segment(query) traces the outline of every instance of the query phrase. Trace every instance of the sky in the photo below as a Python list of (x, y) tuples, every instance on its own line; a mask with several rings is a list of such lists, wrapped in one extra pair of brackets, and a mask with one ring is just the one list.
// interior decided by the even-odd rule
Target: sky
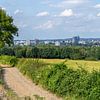
[(13, 17), (14, 21), (14, 23), (19, 29), (18, 34), (19, 32), (19, 36), (14, 38), (17, 39), (24, 39), (28, 40), (35, 39), (65, 39), (70, 37), (77, 36), (77, 35), (84, 38), (100, 38), (100, 0), (0, 0), (0, 7), (2, 7), (2, 9), (6, 10), (9, 15)]

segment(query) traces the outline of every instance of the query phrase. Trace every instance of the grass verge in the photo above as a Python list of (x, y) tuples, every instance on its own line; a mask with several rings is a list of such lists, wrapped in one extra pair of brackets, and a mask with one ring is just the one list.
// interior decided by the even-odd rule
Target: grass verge
[(90, 73), (80, 66), (77, 70), (73, 70), (73, 69), (68, 67), (67, 65), (63, 63), (59, 64), (49, 64), (49, 65), (42, 62), (38, 60), (32, 60), (26, 59), (28, 60), (22, 59), (18, 62), (17, 68), (18, 67), (19, 69), (24, 75), (29, 77), (34, 83), (41, 85), (46, 89), (67, 100), (69, 96), (71, 100), (100, 100), (100, 71), (93, 71)]

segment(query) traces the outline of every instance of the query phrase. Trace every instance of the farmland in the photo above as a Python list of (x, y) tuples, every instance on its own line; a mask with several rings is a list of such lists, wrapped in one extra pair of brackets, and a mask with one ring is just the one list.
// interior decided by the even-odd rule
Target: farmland
[[(4, 59), (7, 65), (7, 63), (12, 66), (12, 64), (16, 66), (23, 75), (28, 77), (28, 78), (32, 80), (32, 82), (39, 86), (41, 86), (46, 90), (50, 91), (55, 94), (59, 97), (63, 98), (66, 100), (100, 100), (100, 70), (100, 62), (98, 61), (93, 61), (75, 60), (55, 59), (43, 59), (21, 58), (16, 58), (10, 56), (10, 60), (6, 60), (5, 58), (9, 59), (9, 56), (3, 56), (1, 57), (4, 65)], [(17, 64), (16, 62), (15, 58), (16, 59), (17, 59)], [(11, 59), (13, 58), (13, 60)]]
[[(80, 67), (78, 66), (80, 66), (88, 71), (96, 70), (100, 70), (100, 61), (93, 61), (79, 60), (66, 60), (66, 63), (64, 64), (68, 65), (68, 67), (76, 69)], [(65, 59), (40, 59), (43, 61), (47, 63), (50, 62), (48, 63), (55, 64), (60, 63), (65, 61)]]
[[(100, 72), (98, 71), (93, 71), (93, 69), (98, 70), (99, 70), (99, 68), (93, 67), (91, 67), (92, 65), (96, 63), (97, 62), (87, 61), (70, 61), (70, 60), (65, 62), (65, 64), (64, 65), (64, 60), (60, 60), (54, 59), (56, 60), (48, 59), (40, 59), (42, 60), (36, 59), (20, 59), (19, 64), (18, 62), (17, 67), (23, 75), (27, 76), (35, 83), (41, 86), (57, 95), (63, 98), (68, 98), (65, 100), (71, 100), (69, 99), (76, 100), (99, 100), (100, 98), (99, 91), (100, 93)], [(85, 70), (84, 66), (86, 66), (86, 63), (89, 68)], [(99, 67), (99, 62), (97, 64)], [(81, 66), (82, 64), (84, 65), (83, 67)], [(70, 67), (72, 65), (74, 66)], [(88, 72), (91, 71), (91, 73)], [(75, 67), (74, 65), (75, 64)]]
[[(86, 70), (88, 71), (97, 70), (97, 71), (100, 70), (100, 61), (94, 61), (80, 60), (76, 60), (62, 59), (37, 59), (45, 63), (52, 64), (59, 64), (63, 62), (65, 62), (66, 65), (68, 65), (68, 67), (75, 69), (79, 68), (79, 66), (80, 66)], [(9, 65), (13, 66), (16, 65), (17, 61), (18, 60), (14, 57), (6, 56), (0, 56), (0, 64), (5, 64), (6, 66)], [(32, 60), (32, 58), (18, 58), (20, 60), (22, 59), (27, 60), (25, 59), (29, 60)]]

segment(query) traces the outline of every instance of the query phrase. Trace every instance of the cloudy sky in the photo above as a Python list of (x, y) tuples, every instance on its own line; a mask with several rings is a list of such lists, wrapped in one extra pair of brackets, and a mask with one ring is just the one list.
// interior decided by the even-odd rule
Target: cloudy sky
[(48, 39), (61, 38), (65, 38), (72, 37), (78, 35), (81, 37), (100, 37), (100, 0), (0, 0), (0, 7), (1, 7), (7, 11), (9, 15), (10, 15), (14, 18), (14, 22), (15, 24), (19, 29), (19, 37), (15, 38), (16, 39), (36, 39), (34, 38), (41, 39)]

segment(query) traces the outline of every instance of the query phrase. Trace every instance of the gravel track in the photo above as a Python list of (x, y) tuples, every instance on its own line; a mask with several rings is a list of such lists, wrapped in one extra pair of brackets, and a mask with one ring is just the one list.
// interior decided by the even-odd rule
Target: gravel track
[[(55, 95), (45, 90), (41, 87), (37, 85), (36, 86), (33, 82), (32, 84), (32, 81), (26, 78), (21, 74), (17, 68), (4, 68), (4, 77), (5, 81), (9, 88), (10, 88), (20, 97), (28, 96), (32, 97), (35, 97), (32, 95), (37, 95), (41, 97), (44, 97), (45, 99), (46, 100), (61, 100), (63, 99), (59, 98)], [(35, 100), (34, 98), (32, 99)]]

